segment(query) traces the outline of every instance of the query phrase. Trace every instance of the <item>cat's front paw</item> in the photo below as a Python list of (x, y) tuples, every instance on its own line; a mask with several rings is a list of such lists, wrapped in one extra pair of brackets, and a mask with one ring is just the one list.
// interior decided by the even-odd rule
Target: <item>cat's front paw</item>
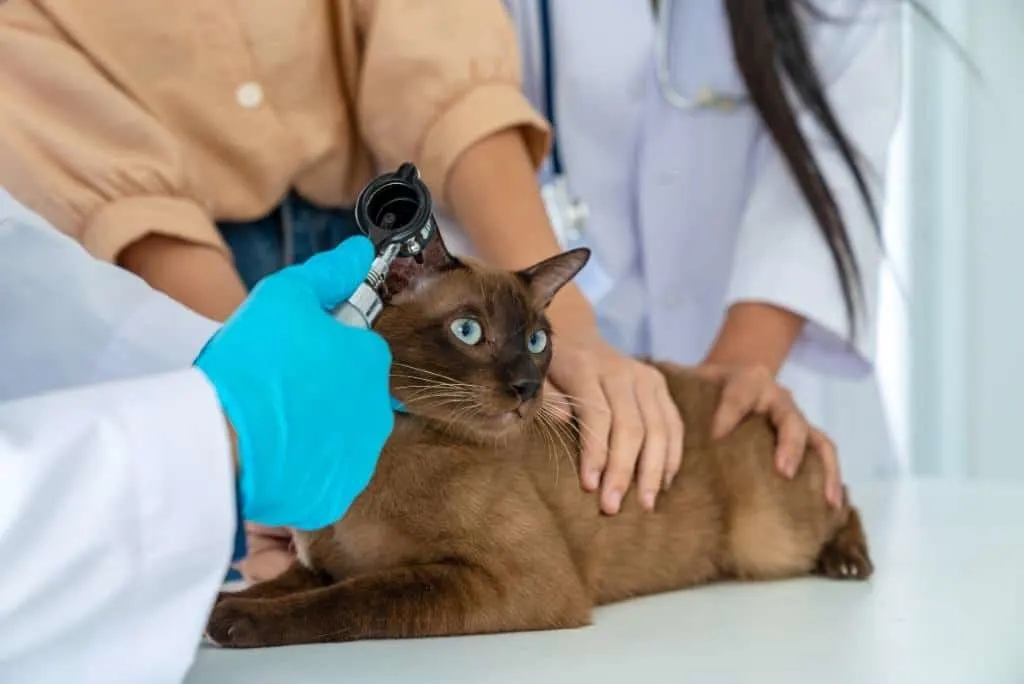
[(818, 560), (817, 572), (829, 578), (845, 580), (865, 580), (871, 577), (875, 569), (870, 556), (866, 537), (859, 513), (856, 509), (851, 509), (846, 523), (822, 551)]
[(230, 648), (253, 648), (267, 645), (261, 637), (258, 627), (258, 618), (246, 603), (245, 599), (239, 599), (228, 596), (218, 600), (209, 618), (205, 634), (206, 639), (215, 645)]

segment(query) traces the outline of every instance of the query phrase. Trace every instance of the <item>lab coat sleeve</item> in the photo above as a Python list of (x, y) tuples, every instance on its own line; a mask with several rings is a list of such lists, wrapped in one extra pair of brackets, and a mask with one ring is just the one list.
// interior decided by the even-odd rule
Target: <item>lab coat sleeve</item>
[[(816, 221), (785, 161), (765, 131), (759, 145), (759, 169), (739, 232), (727, 303), (762, 301), (802, 315), (807, 322), (791, 353), (791, 360), (811, 369), (833, 375), (858, 377), (872, 371), (878, 283), (883, 250), (852, 175), (838, 152), (807, 110), (800, 110), (800, 122), (844, 218), (863, 279), (863, 305), (856, 338), (851, 341), (838, 275)], [(901, 48), (898, 3), (876, 0), (853, 3), (834, 0), (833, 5), (844, 6), (831, 14), (841, 17), (812, 35), (813, 47), (833, 110), (855, 148), (860, 151), (879, 214), (884, 210), (883, 193), (890, 142), (899, 116), (901, 100)], [(852, 19), (842, 11), (858, 3), (863, 11)]]
[(181, 682), (191, 665), (212, 603), (228, 567), (236, 524), (234, 478), (226, 426), (214, 389), (199, 371), (187, 369), (0, 404), (0, 602), (0, 682)]
[(0, 402), (51, 391), (164, 372), (189, 367), (207, 340), (213, 335), (220, 325), (195, 313), (150, 286), (134, 274), (93, 257), (78, 243), (0, 190), (0, 308)]

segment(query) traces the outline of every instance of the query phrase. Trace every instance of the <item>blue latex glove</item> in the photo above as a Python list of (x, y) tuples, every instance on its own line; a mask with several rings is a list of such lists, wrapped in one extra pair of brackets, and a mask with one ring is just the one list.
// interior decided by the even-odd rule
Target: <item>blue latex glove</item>
[(382, 338), (373, 331), (346, 327), (326, 313), (350, 295), (367, 274), (374, 252), (368, 239), (355, 236), (330, 252), (316, 255), (302, 265), (289, 267), (259, 282), (245, 302), (206, 345), (194, 364), (212, 381), (226, 415), (237, 435), (240, 466), (239, 484), (241, 511), (246, 520), (269, 526), (315, 530), (339, 520), (371, 479), (380, 452), (392, 429), (394, 418), (389, 390), (390, 351)]

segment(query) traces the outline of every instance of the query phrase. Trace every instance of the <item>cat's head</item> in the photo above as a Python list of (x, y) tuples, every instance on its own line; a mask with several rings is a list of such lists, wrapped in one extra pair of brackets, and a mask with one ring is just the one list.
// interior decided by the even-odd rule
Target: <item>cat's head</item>
[(449, 255), (438, 237), (431, 245), (422, 265), (406, 258), (393, 264), (387, 283), (387, 304), (374, 327), (390, 344), (393, 357), (391, 391), (412, 414), (434, 421), (467, 436), (485, 439), (501, 438), (520, 430), (535, 419), (542, 401), (543, 385), (552, 356), (552, 333), (545, 312), (554, 295), (584, 267), (591, 253), (586, 248), (568, 251), (517, 272), (497, 270)]

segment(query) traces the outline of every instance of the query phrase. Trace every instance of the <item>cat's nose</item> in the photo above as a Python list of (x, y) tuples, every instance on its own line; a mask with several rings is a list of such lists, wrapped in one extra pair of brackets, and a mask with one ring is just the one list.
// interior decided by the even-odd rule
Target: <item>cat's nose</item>
[(522, 401), (526, 401), (536, 397), (541, 387), (541, 382), (537, 379), (523, 378), (512, 381), (509, 386), (514, 395)]

